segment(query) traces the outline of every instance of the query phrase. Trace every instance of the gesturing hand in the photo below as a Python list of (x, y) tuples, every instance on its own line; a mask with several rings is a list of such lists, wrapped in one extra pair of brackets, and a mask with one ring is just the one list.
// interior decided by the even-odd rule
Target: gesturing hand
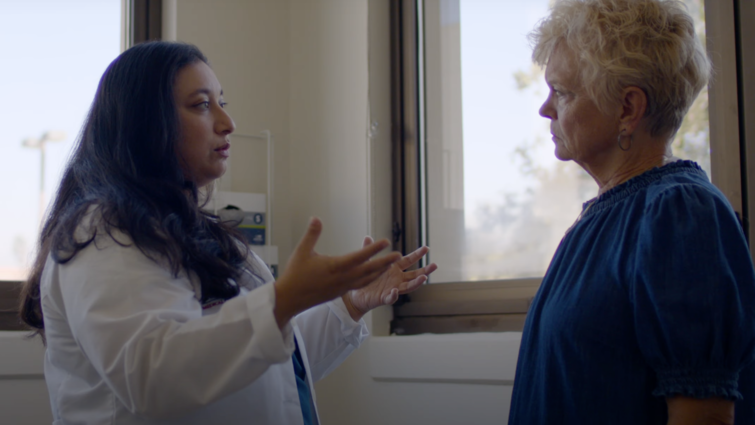
[[(403, 271), (416, 263), (429, 251), (429, 247), (422, 247), (403, 257), (398, 261), (391, 264), (387, 271), (378, 276), (375, 280), (362, 288), (349, 291), (342, 297), (353, 319), (358, 320), (367, 312), (381, 305), (389, 305), (396, 302), (399, 295), (411, 292), (417, 289), (427, 280), (427, 276), (437, 269), (437, 265), (433, 263), (419, 269), (408, 271)], [(374, 244), (372, 238), (366, 237), (363, 245), (367, 247)]]
[(319, 219), (313, 217), (305, 234), (293, 252), (285, 272), (275, 283), (275, 291), (276, 297), (274, 314), (279, 327), (283, 327), (294, 315), (314, 306), (341, 296), (351, 290), (360, 288), (372, 282), (385, 272), (390, 266), (401, 258), (400, 254), (395, 252), (373, 260), (369, 259), (390, 245), (387, 240), (365, 243), (364, 248), (346, 255), (335, 257), (320, 255), (315, 252), (314, 248), (322, 229), (322, 225)]

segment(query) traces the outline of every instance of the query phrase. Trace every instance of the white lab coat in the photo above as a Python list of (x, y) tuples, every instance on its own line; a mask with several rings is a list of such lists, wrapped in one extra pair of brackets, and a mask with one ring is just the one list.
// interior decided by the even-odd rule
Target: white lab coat
[[(70, 263), (58, 264), (49, 257), (41, 279), (41, 293), (47, 340), (44, 370), (53, 411), (54, 425), (95, 424), (127, 425), (144, 424), (209, 424), (302, 425), (302, 415), (291, 358), (296, 334), (310, 385), (333, 370), (368, 336), (365, 323), (353, 321), (340, 299), (312, 308), (297, 317), (281, 331), (273, 315), (275, 294), (273, 285), (257, 283), (251, 274), (240, 280), (241, 295), (219, 305), (203, 307), (197, 299), (198, 283), (183, 272), (175, 279), (170, 271), (147, 258), (134, 246), (120, 246), (108, 236), (98, 236), (97, 240), (78, 253)], [(274, 277), (253, 253), (247, 264), (268, 284)], [(116, 240), (129, 245), (131, 239), (114, 231)]]

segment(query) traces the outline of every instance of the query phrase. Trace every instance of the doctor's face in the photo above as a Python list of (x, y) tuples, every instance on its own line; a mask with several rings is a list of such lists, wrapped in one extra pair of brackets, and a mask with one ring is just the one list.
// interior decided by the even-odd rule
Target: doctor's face
[(198, 61), (181, 69), (177, 74), (174, 86), (174, 99), (179, 119), (179, 140), (177, 144), (178, 155), (187, 179), (193, 181), (197, 187), (205, 186), (225, 173), (230, 152), (230, 135), (235, 129), (235, 124), (224, 108), (223, 91), (212, 69), (204, 62)]

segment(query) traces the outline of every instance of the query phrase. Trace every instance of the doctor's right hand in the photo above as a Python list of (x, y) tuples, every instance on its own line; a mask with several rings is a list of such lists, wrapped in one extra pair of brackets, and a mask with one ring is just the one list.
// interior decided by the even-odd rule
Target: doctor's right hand
[(312, 307), (339, 297), (351, 290), (364, 287), (390, 268), (392, 264), (401, 259), (400, 253), (394, 252), (382, 257), (370, 260), (373, 256), (389, 246), (389, 241), (385, 239), (369, 244), (360, 250), (341, 256), (334, 257), (317, 254), (314, 249), (322, 229), (322, 224), (318, 218), (312, 218), (305, 234), (293, 252), (285, 272), (275, 283), (275, 301), (274, 314), (278, 325), (281, 329), (296, 315)]

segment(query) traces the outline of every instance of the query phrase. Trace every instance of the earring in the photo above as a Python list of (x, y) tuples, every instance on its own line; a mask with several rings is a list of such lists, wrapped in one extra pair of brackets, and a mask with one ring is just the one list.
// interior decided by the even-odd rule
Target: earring
[(622, 145), (622, 134), (627, 130), (623, 129), (622, 129), (617, 139), (619, 148), (623, 151), (627, 151), (631, 149), (633, 139), (633, 135), (629, 135), (629, 143), (626, 148)]

